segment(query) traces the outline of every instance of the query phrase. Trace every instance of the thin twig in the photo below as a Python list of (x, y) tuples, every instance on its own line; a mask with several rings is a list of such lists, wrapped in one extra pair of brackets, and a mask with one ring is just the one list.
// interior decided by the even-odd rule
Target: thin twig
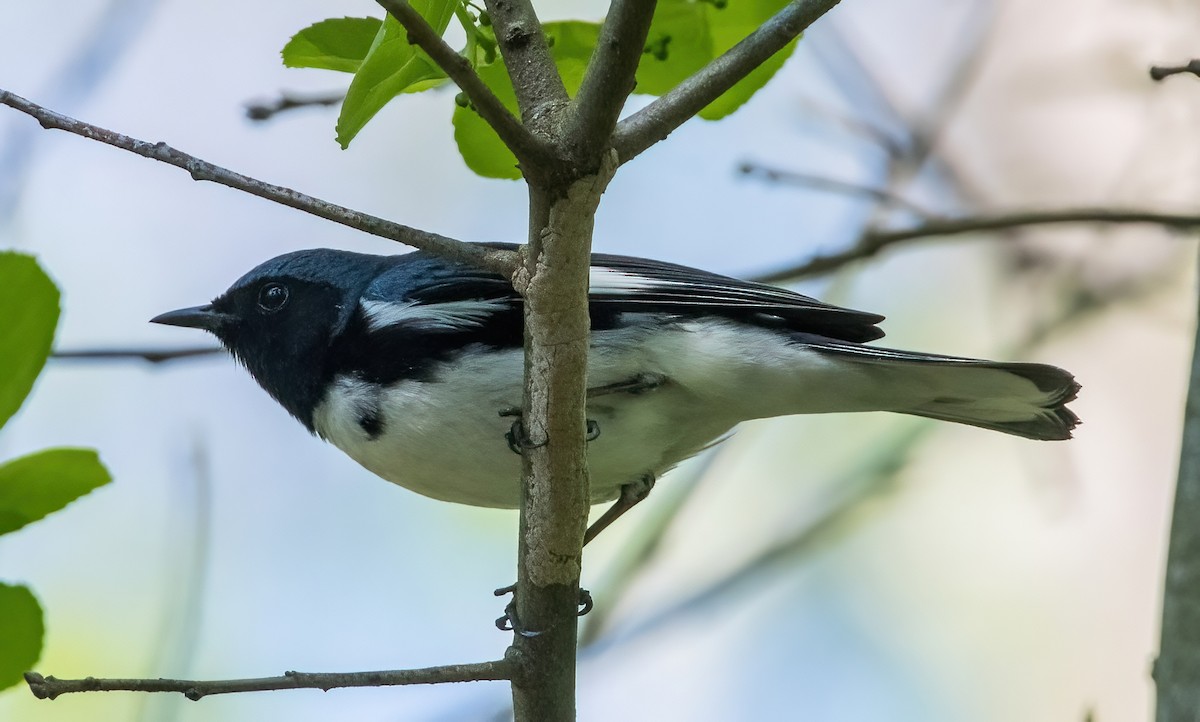
[(643, 55), (646, 39), (656, 6), (656, 0), (615, 0), (611, 3), (581, 86), (573, 103), (565, 134), (567, 140), (583, 158), (590, 158), (605, 147), (609, 141), (620, 113), (634, 86), (635, 73)]
[(807, 187), (828, 192), (865, 197), (885, 204), (904, 209), (923, 218), (934, 217), (935, 213), (901, 196), (886, 189), (875, 188), (822, 176), (774, 168), (751, 162), (744, 162), (739, 167), (739, 171), (745, 175), (769, 181)]
[(838, 4), (839, 0), (794, 0), (791, 3), (737, 44), (664, 95), (618, 124), (613, 137), (613, 146), (617, 149), (621, 163), (627, 162), (661, 140), (725, 92), (794, 39), (810, 25)]
[(409, 42), (421, 48), (456, 84), (467, 97), (478, 113), (493, 129), (527, 171), (539, 169), (547, 163), (550, 156), (549, 146), (530, 133), (493, 93), (476, 73), (469, 60), (453, 49), (406, 0), (378, 0), (376, 1), (408, 31)]
[(167, 350), (137, 349), (96, 349), (56, 350), (51, 355), (52, 359), (70, 361), (116, 361), (141, 360), (154, 364), (183, 359), (216, 355), (225, 352), (221, 347), (196, 347), (190, 348)]
[(516, 267), (514, 252), (471, 244), (397, 223), (331, 203), (285, 187), (271, 184), (221, 167), (180, 151), (162, 142), (152, 143), (137, 139), (62, 115), (0, 88), (0, 105), (6, 105), (34, 117), (44, 128), (62, 130), (187, 170), (194, 180), (214, 182), (374, 235), (432, 252), (438, 255), (510, 276)]
[(870, 258), (886, 248), (906, 241), (988, 231), (1004, 230), (1036, 225), (1075, 224), (1153, 224), (1180, 230), (1190, 230), (1200, 227), (1200, 215), (1162, 213), (1140, 210), (1091, 208), (1056, 211), (1010, 213), (930, 222), (910, 229), (868, 231), (851, 247), (842, 251), (813, 257), (801, 263), (756, 276), (754, 280), (767, 283), (789, 281), (824, 274), (839, 269), (851, 262)]
[(266, 121), (281, 113), (296, 109), (310, 107), (327, 107), (343, 102), (347, 93), (343, 90), (314, 95), (304, 95), (284, 91), (277, 98), (270, 100), (261, 100), (247, 103), (245, 107), (246, 115), (248, 119), (259, 122)]
[(503, 59), (515, 91), (523, 122), (535, 134), (544, 136), (551, 135), (556, 126), (559, 114), (567, 109), (570, 101), (565, 86), (550, 52), (544, 31), (530, 0), (486, 0), (486, 5)]
[(577, 624), (582, 547), (590, 503), (586, 458), (586, 377), (589, 336), (588, 269), (596, 207), (617, 166), (615, 155), (610, 149), (597, 175), (586, 177), (555, 193), (530, 186), (530, 233), (525, 266), (513, 283), (524, 300), (525, 336), (525, 390), (522, 411), (522, 485), (518, 556), (518, 579), (512, 627), (538, 633), (516, 633), (511, 649), (522, 670), (511, 686), (516, 721), (575, 720)]
[(811, 98), (799, 98), (797, 102), (797, 111), (802, 116), (812, 116), (814, 120), (821, 120), (855, 139), (862, 140), (876, 147), (889, 158), (898, 156), (904, 152), (901, 141), (893, 136), (883, 124), (836, 107), (831, 104)]
[(456, 682), (509, 680), (512, 676), (512, 666), (506, 659), (488, 662), (413, 669), (344, 673), (309, 673), (290, 671), (276, 677), (222, 680), (128, 679), (107, 678), (61, 679), (28, 671), (24, 676), (33, 694), (40, 699), (54, 699), (61, 694), (100, 691), (177, 692), (194, 701), (210, 695), (290, 689), (320, 689), (326, 691), (335, 688), (449, 683)]
[(1184, 65), (1180, 66), (1152, 66), (1150, 69), (1150, 77), (1156, 81), (1160, 81), (1170, 76), (1180, 74), (1193, 74), (1200, 78), (1200, 59), (1194, 59)]

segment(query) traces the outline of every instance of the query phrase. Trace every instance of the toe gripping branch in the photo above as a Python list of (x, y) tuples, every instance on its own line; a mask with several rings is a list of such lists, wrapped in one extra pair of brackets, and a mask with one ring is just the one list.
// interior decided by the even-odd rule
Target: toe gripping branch
[[(620, 516), (648, 496), (655, 483), (655, 475), (648, 473), (636, 481), (622, 486), (620, 497), (604, 515), (588, 528), (585, 535), (585, 545)], [(666, 383), (666, 379), (651, 375), (640, 375), (628, 380), (587, 390), (589, 398), (611, 394), (625, 393), (637, 395), (657, 388)], [(521, 408), (511, 407), (499, 411), (501, 418), (516, 417), (510, 428), (504, 435), (511, 452), (522, 456), (526, 450), (543, 446), (545, 442), (535, 443), (530, 439), (524, 427)], [(527, 629), (521, 624), (517, 610), (517, 585), (513, 584), (493, 591), (496, 596), (513, 595), (504, 610), (504, 615), (496, 619), (496, 627), (503, 631), (512, 631), (524, 637), (537, 637), (541, 632)], [(587, 615), (594, 607), (593, 599), (589, 591), (581, 588), (578, 601), (578, 616)], [(587, 419), (585, 441), (592, 442), (600, 436), (600, 426), (595, 420)]]
[[(614, 394), (624, 394), (639, 395), (658, 388), (667, 383), (666, 378), (653, 374), (640, 374), (629, 379), (602, 386), (587, 389), (587, 398), (592, 398)], [(505, 437), (509, 447), (515, 454), (522, 455), (525, 450), (544, 446), (545, 442), (535, 443), (530, 439), (522, 423), (522, 410), (516, 406), (500, 410), (499, 417), (516, 417)], [(586, 441), (591, 442), (600, 437), (600, 425), (594, 420), (588, 418), (586, 429)]]
[[(517, 585), (513, 584), (494, 590), (495, 596), (513, 595), (504, 610), (504, 615), (496, 619), (496, 627), (503, 631), (512, 631), (524, 637), (537, 637), (541, 632), (527, 629), (521, 624), (517, 610)], [(546, 442), (534, 443), (530, 439), (523, 425), (522, 412), (517, 408), (507, 408), (499, 412), (500, 417), (517, 417), (504, 437), (512, 453), (523, 455), (526, 450), (543, 446)], [(593, 609), (594, 603), (590, 592), (582, 587), (579, 591), (578, 616), (586, 615)], [(600, 436), (600, 427), (596, 421), (588, 418), (585, 440), (591, 442)]]
[[(508, 408), (500, 411), (498, 416), (505, 417), (516, 417), (510, 428), (505, 434), (505, 439), (511, 451), (518, 455), (523, 455), (526, 450), (544, 446), (546, 442), (535, 443), (529, 437), (524, 427), (521, 409)], [(598, 422), (587, 418), (585, 441), (590, 442), (600, 437), (600, 428)]]
[[(521, 623), (517, 611), (517, 585), (513, 584), (495, 590), (494, 593), (497, 597), (512, 593), (512, 597), (504, 609), (504, 615), (495, 620), (496, 627), (502, 631), (511, 631), (523, 637), (530, 638), (539, 636), (543, 632), (526, 629)], [(588, 590), (580, 588), (579, 593), (577, 616), (583, 616), (592, 611), (594, 604), (591, 594)]]

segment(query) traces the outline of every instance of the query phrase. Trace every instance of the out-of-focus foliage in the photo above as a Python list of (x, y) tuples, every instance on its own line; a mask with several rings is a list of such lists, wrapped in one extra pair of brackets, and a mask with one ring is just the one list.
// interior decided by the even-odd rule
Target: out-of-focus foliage
[(0, 428), (17, 411), (30, 391), (49, 354), (59, 313), (59, 292), (31, 257), (14, 253), (5, 253), (0, 255), (0, 316), (4, 321), (0, 326), (0, 404)]
[(0, 534), (7, 534), (62, 508), (79, 497), (111, 481), (96, 452), (89, 449), (67, 448), (55, 448), (45, 450), (10, 461), (0, 467)]
[(44, 631), (43, 615), (39, 604), (31, 590), (24, 586), (0, 583), (0, 689), (11, 687), (20, 681), (23, 673), (31, 668), (40, 656)]
[[(6, 423), (26, 399), (49, 354), (59, 315), (59, 291), (31, 256), (0, 252), (0, 318), (6, 319), (0, 328), (0, 424)], [(73, 500), (112, 480), (94, 450), (60, 448), (41, 451), (0, 465), (0, 535), (10, 533), (69, 504)], [(40, 655), (44, 630), (42, 610), (32, 592), (24, 586), (0, 584), (0, 690), (19, 683), (22, 672), (31, 668)]]

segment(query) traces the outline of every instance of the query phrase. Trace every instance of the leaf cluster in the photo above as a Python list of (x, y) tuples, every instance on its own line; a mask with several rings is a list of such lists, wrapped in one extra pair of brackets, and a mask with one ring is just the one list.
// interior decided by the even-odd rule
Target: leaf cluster
[[(444, 85), (449, 78), (425, 52), (409, 42), (405, 29), (391, 15), (384, 18), (329, 18), (299, 31), (282, 49), (283, 62), (288, 67), (325, 69), (353, 74), (337, 123), (337, 140), (344, 149), (385, 105), (402, 94), (421, 92)], [(659, 0), (636, 75), (635, 93), (654, 96), (664, 94), (730, 48), (786, 5), (788, 0)], [(452, 20), (457, 19), (467, 38), (461, 53), (486, 85), (512, 113), (517, 114), (517, 103), (511, 80), (498, 53), (495, 35), (487, 12), (464, 0), (409, 0), (411, 4), (439, 35), (446, 33)], [(486, 177), (519, 179), (517, 160), (486, 121), (459, 94), (453, 116), (454, 136), (465, 163), (476, 173)], [(543, 24), (553, 58), (569, 94), (576, 95), (600, 34), (601, 22), (571, 20)], [(771, 78), (794, 49), (794, 40), (699, 113), (700, 117), (715, 121), (735, 111)]]
[[(0, 256), (0, 340), (0, 428), (22, 407), (50, 353), (59, 315), (59, 291), (31, 256), (4, 251)], [(94, 450), (74, 448), (51, 448), (0, 464), (0, 535), (9, 534), (57, 510), (111, 480)], [(31, 669), (40, 656), (44, 631), (43, 613), (35, 596), (27, 586), (0, 582), (0, 690), (19, 683), (25, 670)]]

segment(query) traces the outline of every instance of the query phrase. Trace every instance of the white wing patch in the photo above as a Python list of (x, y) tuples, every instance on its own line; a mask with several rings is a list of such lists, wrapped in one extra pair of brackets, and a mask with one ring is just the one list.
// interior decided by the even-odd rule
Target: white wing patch
[(413, 302), (395, 303), (379, 300), (362, 300), (360, 304), (370, 329), (376, 330), (400, 324), (416, 329), (435, 331), (455, 331), (481, 326), (490, 315), (505, 308), (510, 303), (503, 299), (443, 302), (428, 304)]
[(596, 295), (619, 295), (641, 291), (671, 287), (687, 286), (688, 284), (678, 281), (650, 277), (626, 272), (602, 266), (592, 266), (589, 273), (589, 292)]
[(649, 293), (655, 295), (659, 303), (753, 306), (779, 305), (799, 308), (816, 306), (812, 300), (785, 289), (762, 285), (742, 285), (732, 279), (723, 280), (719, 277), (698, 276), (688, 280), (641, 274), (605, 266), (592, 266), (589, 275), (590, 293), (594, 296), (608, 297), (637, 296)]

